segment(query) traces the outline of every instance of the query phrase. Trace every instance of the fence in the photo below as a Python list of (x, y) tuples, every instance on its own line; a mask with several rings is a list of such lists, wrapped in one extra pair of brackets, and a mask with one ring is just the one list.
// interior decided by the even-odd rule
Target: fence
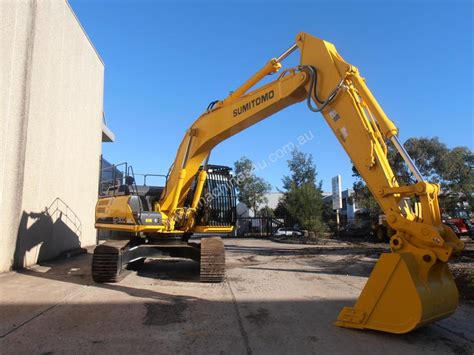
[(277, 219), (270, 217), (239, 217), (236, 222), (235, 234), (236, 236), (267, 237), (271, 236), (277, 229), (284, 226), (284, 221), (281, 219)]

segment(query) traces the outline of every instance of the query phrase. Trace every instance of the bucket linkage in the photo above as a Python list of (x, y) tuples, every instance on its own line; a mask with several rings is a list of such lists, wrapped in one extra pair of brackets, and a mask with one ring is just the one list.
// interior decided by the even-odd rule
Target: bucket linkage
[[(392, 253), (383, 253), (377, 262), (367, 282), (358, 299), (353, 307), (344, 307), (337, 318), (336, 325), (343, 327), (361, 329), (370, 329), (394, 333), (406, 333), (419, 327), (446, 317), (452, 314), (457, 308), (459, 295), (457, 288), (447, 264), (448, 260), (459, 253), (463, 248), (463, 244), (450, 228), (426, 216), (424, 220), (411, 220), (401, 215), (393, 213), (386, 216), (391, 227), (395, 229), (396, 233), (390, 240), (390, 246)], [(433, 184), (421, 183), (422, 184), (438, 186)], [(431, 194), (431, 199), (437, 194)], [(423, 208), (423, 195), (421, 198)]]

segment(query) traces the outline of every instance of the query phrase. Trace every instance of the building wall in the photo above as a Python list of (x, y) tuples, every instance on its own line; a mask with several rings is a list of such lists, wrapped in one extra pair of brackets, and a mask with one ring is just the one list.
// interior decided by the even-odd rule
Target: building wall
[(0, 2), (0, 21), (2, 28), (0, 35), (0, 147), (0, 224), (2, 228), (0, 235), (0, 271), (6, 271), (15, 266), (25, 266), (54, 257), (64, 250), (95, 244), (96, 238), (94, 227), (94, 206), (97, 196), (102, 128), (104, 66), (66, 1), (60, 0), (8, 0)]
[(274, 209), (278, 206), (279, 200), (283, 197), (283, 193), (279, 192), (270, 192), (264, 195), (266, 196), (267, 202), (262, 204), (259, 206), (257, 207), (260, 209), (266, 206), (270, 208)]

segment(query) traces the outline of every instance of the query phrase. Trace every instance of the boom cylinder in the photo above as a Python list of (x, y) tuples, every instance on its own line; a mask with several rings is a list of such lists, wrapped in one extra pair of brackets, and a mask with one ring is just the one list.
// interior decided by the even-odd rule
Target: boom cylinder
[(201, 170), (198, 176), (198, 178), (194, 195), (191, 207), (195, 209), (198, 205), (203, 189), (207, 176), (207, 172), (203, 169), (204, 170)]
[(181, 169), (179, 173), (179, 176), (175, 192), (173, 198), (173, 200), (172, 205), (170, 210), (173, 211), (177, 208), (179, 200), (179, 199), (186, 175), (186, 169)]

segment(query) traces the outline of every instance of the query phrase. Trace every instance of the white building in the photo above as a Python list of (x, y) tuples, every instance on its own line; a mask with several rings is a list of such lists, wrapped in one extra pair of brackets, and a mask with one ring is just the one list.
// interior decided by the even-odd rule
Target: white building
[[(269, 207), (273, 209), (277, 207), (279, 201), (283, 194), (280, 192), (270, 192), (264, 195), (268, 202), (260, 204), (258, 207), (259, 210), (265, 207)], [(236, 208), (237, 210), (237, 217), (240, 218), (255, 217), (253, 211), (249, 209), (250, 208), (243, 203), (239, 201)]]
[(268, 207), (274, 209), (278, 206), (279, 201), (282, 197), (284, 195), (280, 192), (270, 192), (266, 194), (265, 197), (267, 200), (267, 202), (258, 207), (260, 209), (264, 207)]
[(0, 2), (0, 177), (0, 223), (2, 230), (0, 237), (0, 271), (34, 264), (39, 261), (52, 258), (66, 250), (96, 244), (96, 232), (94, 228), (94, 208), (97, 196), (102, 141), (113, 141), (113, 135), (103, 124), (104, 65), (66, 0), (33, 0)]

